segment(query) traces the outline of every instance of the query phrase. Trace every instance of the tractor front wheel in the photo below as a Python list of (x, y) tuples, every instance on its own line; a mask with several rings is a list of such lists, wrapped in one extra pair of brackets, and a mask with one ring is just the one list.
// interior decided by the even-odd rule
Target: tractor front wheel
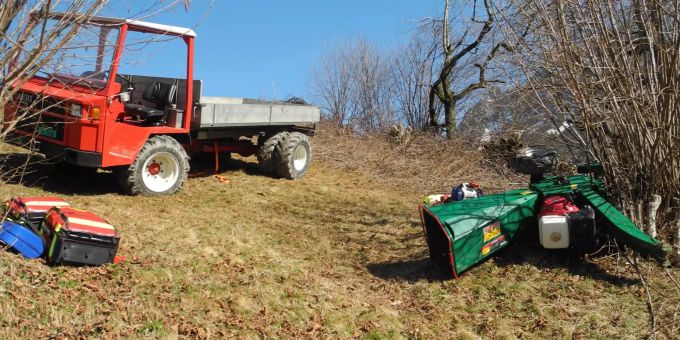
[(124, 189), (131, 194), (136, 195), (142, 194), (147, 195), (165, 195), (172, 194), (179, 190), (183, 183), (186, 181), (189, 169), (189, 157), (184, 149), (176, 140), (169, 136), (160, 135), (150, 138), (143, 146), (134, 162), (130, 165), (128, 169), (124, 170), (119, 173), (121, 183)]

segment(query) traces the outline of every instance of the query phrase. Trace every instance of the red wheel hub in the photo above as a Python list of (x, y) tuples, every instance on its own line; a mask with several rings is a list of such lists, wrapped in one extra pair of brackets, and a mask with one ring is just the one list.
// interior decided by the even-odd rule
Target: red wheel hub
[(148, 172), (152, 175), (154, 176), (160, 173), (161, 168), (159, 164), (154, 162), (155, 163), (151, 163), (148, 167)]

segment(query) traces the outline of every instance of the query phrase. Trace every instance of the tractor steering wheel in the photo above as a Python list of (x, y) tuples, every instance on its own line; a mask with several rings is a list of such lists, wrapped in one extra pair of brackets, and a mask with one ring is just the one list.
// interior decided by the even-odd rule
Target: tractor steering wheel
[[(135, 85), (135, 84), (132, 80), (125, 77), (117, 73), (115, 78), (117, 79), (115, 80), (121, 80), (125, 82), (125, 84), (121, 84), (122, 86), (124, 85), (124, 89), (131, 89), (130, 92), (134, 91)], [(104, 74), (106, 77), (107, 79), (110, 72), (109, 71), (105, 71)]]

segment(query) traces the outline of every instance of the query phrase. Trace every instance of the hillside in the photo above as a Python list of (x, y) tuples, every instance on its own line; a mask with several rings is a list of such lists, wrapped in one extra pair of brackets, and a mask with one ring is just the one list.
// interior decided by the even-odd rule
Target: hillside
[[(400, 338), (518, 338), (640, 338), (648, 334), (649, 320), (644, 293), (632, 268), (615, 255), (600, 257), (584, 263), (564, 253), (545, 253), (537, 243), (513, 246), (452, 282), (429, 263), (417, 210), (423, 194), (440, 191), (472, 174), (491, 192), (522, 184), (518, 178), (507, 179), (479, 165), (474, 151), (464, 152), (461, 146), (429, 146), (417, 138), (409, 148), (400, 149), (377, 137), (359, 139), (326, 130), (313, 140), (316, 154), (310, 172), (300, 181), (276, 180), (256, 174), (255, 159), (235, 157), (222, 172), (232, 183), (224, 185), (211, 176), (192, 178), (177, 195), (155, 198), (118, 195), (113, 174), (82, 171), (78, 174), (56, 171), (52, 165), (35, 165), (22, 184), (3, 184), (0, 188), (2, 198), (19, 195), (59, 195), (78, 207), (94, 211), (112, 222), (123, 236), (119, 254), (128, 257), (125, 263), (96, 268), (46, 267), (41, 260), (29, 261), (7, 252), (0, 252), (0, 320), (2, 337), (108, 337), (207, 337), (242, 336)], [(655, 299), (658, 333), (670, 338), (678, 335), (678, 325), (672, 323), (679, 303), (672, 295)], [(652, 286), (671, 289), (652, 263), (640, 264)]]

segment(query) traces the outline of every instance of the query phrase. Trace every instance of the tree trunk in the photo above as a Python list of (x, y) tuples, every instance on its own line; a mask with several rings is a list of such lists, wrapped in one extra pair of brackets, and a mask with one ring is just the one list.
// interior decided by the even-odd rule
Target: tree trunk
[(657, 237), (656, 218), (657, 212), (661, 204), (662, 200), (661, 195), (653, 195), (647, 205), (647, 215), (646, 224), (648, 234), (653, 237)]
[(435, 103), (437, 96), (437, 91), (439, 91), (441, 85), (440, 81), (436, 81), (431, 87), (429, 93), (428, 104), (429, 122), (429, 126), (434, 127), (438, 127), (439, 125), (437, 117), (437, 112), (435, 107)]
[(676, 253), (680, 258), (680, 198), (674, 198), (673, 201), (674, 202), (673, 207), (674, 207), (676, 211), (675, 218), (675, 236), (674, 245), (676, 252)]
[(456, 134), (456, 117), (455, 119), (456, 113), (456, 106), (455, 102), (450, 102), (448, 103), (444, 102), (445, 117), (446, 133), (448, 139), (454, 139)]
[(634, 203), (635, 211), (635, 213), (634, 220), (640, 230), (645, 231), (645, 227), (643, 211), (643, 203), (641, 200)]

